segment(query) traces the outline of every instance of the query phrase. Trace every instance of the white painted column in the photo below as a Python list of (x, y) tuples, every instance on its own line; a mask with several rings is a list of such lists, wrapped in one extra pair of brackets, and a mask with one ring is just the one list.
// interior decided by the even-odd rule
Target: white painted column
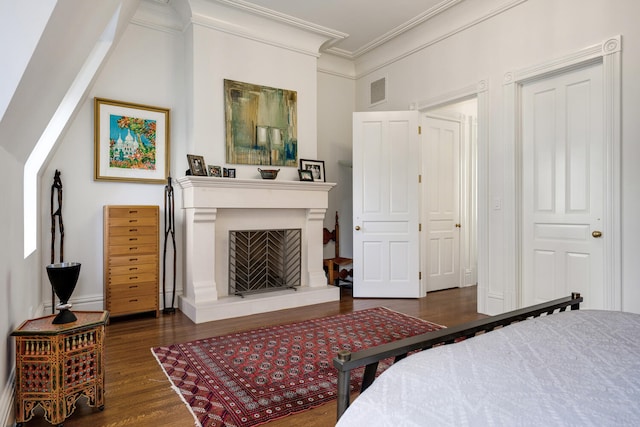
[(306, 233), (309, 244), (306, 245), (307, 253), (307, 267), (308, 273), (307, 282), (309, 287), (327, 286), (327, 279), (323, 269), (323, 246), (322, 242), (323, 230), (323, 221), (327, 209), (309, 208), (306, 214)]
[(193, 319), (199, 306), (210, 304), (218, 299), (217, 286), (215, 280), (215, 225), (217, 213), (217, 208), (186, 208), (185, 215), (186, 234), (185, 239), (185, 294), (180, 299), (180, 309), (189, 317)]

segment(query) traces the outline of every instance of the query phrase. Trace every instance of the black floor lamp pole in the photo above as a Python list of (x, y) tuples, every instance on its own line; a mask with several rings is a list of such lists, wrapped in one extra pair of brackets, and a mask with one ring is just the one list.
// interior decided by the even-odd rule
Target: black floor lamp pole
[[(163, 264), (163, 313), (167, 314), (171, 313), (175, 313), (176, 309), (174, 308), (176, 287), (176, 246), (175, 239), (174, 216), (174, 207), (173, 188), (171, 182), (171, 178), (169, 175), (167, 185), (165, 186), (164, 195), (164, 210), (165, 226), (164, 241)], [(166, 263), (167, 247), (169, 236), (170, 234), (173, 247), (173, 283), (171, 301), (171, 306), (167, 308), (166, 297), (166, 288), (165, 284), (166, 280)]]

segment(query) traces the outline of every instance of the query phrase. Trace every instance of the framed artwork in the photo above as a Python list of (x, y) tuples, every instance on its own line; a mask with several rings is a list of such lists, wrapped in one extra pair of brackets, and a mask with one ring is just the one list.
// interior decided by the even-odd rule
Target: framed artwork
[(189, 168), (191, 175), (198, 176), (207, 176), (207, 172), (203, 156), (187, 154), (188, 164), (189, 162)]
[(224, 79), (224, 90), (226, 143), (226, 162), (230, 164), (239, 164), (285, 166), (297, 166), (297, 93), (298, 92)]
[(214, 177), (222, 177), (222, 170), (221, 166), (212, 165), (208, 165), (208, 175)]
[(100, 180), (166, 184), (170, 168), (170, 155), (169, 109), (106, 99), (95, 97), (94, 105), (94, 180)]
[(236, 169), (234, 168), (229, 168), (228, 171), (228, 177), (231, 178), (236, 178)]
[(313, 174), (311, 170), (303, 170), (299, 169), (298, 172), (300, 181), (309, 181), (313, 182), (314, 180)]
[(321, 181), (326, 182), (325, 175), (325, 170), (324, 161), (316, 160), (300, 159), (300, 170), (307, 170), (311, 171), (314, 181)]

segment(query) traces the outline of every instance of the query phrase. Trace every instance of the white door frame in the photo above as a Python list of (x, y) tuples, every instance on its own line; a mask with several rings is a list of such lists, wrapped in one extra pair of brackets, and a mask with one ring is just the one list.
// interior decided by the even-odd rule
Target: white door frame
[[(604, 141), (604, 205), (603, 232), (608, 238), (604, 246), (604, 303), (606, 309), (620, 310), (622, 306), (621, 277), (621, 229), (620, 225), (621, 157), (621, 36), (618, 35), (602, 42), (552, 61), (505, 74), (504, 81), (505, 133), (505, 149), (514, 151), (505, 153), (505, 158), (514, 158), (514, 167), (505, 171), (504, 188), (504, 206), (512, 210), (511, 215), (505, 215), (505, 220), (513, 223), (505, 223), (506, 237), (505, 257), (513, 257), (507, 265), (504, 299), (504, 311), (515, 309), (521, 305), (521, 233), (521, 198), (518, 190), (521, 184), (521, 148), (522, 144), (520, 122), (521, 113), (520, 109), (522, 85), (527, 82), (594, 63), (602, 62), (603, 67), (604, 103), (603, 107)], [(478, 303), (480, 307), (480, 294)]]
[(491, 281), (488, 257), (489, 252), (489, 212), (490, 212), (488, 180), (489, 174), (488, 162), (489, 142), (489, 104), (488, 79), (481, 79), (474, 85), (467, 86), (455, 91), (445, 93), (437, 97), (424, 101), (412, 106), (423, 115), (429, 111), (475, 97), (477, 101), (477, 138), (476, 142), (477, 152), (477, 241), (477, 270), (478, 294), (477, 298), (478, 312), (487, 313), (486, 306), (488, 285)]

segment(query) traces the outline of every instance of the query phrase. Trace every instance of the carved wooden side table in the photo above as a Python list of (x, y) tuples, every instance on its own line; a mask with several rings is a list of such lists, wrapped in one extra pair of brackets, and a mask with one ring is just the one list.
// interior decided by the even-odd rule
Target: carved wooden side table
[(33, 418), (33, 411), (39, 404), (44, 410), (44, 417), (49, 423), (61, 426), (64, 420), (74, 412), (77, 400), (82, 396), (86, 397), (90, 406), (104, 410), (104, 348), (105, 326), (109, 315), (109, 311), (73, 311), (78, 320), (64, 324), (52, 324), (54, 315), (25, 321), (12, 335), (16, 337), (16, 378), (15, 382), (16, 404), (16, 427)]

